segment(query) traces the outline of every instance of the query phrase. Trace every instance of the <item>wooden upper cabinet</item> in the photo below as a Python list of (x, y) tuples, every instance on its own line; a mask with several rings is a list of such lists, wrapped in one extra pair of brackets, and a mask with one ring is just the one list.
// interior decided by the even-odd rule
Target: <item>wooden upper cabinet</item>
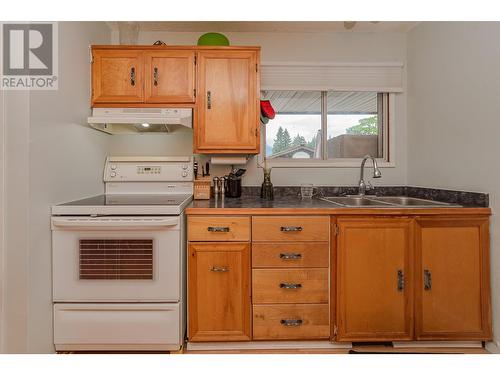
[(417, 220), (416, 239), (416, 338), (422, 340), (491, 340), (491, 312), (489, 280), (489, 249), (488, 218), (422, 218)]
[(195, 103), (195, 52), (187, 50), (169, 50), (167, 51), (146, 51), (144, 54), (145, 76), (145, 103)]
[(99, 103), (139, 103), (143, 102), (144, 95), (143, 84), (143, 64), (142, 51), (126, 49), (126, 50), (115, 49), (111, 50), (93, 50), (92, 77), (92, 105)]
[(404, 218), (373, 218), (347, 219), (339, 218), (337, 222), (339, 227), (337, 247), (337, 307), (338, 341), (376, 341), (411, 340), (413, 335), (412, 246), (412, 220)]
[(250, 252), (250, 243), (198, 243), (190, 242), (189, 247), (188, 272), (188, 295), (189, 341), (247, 341), (251, 339)]
[(199, 86), (198, 105), (198, 121), (195, 127), (195, 153), (241, 153), (250, 154), (259, 152), (260, 97), (259, 68), (259, 49), (252, 50), (240, 50), (232, 51), (228, 50), (206, 51), (199, 52), (198, 67), (198, 82)]

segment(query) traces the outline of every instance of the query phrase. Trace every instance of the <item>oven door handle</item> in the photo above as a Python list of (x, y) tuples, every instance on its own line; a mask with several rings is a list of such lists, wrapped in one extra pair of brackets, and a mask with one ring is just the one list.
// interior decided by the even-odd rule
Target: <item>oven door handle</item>
[(94, 217), (52, 217), (52, 228), (54, 229), (58, 228), (62, 229), (73, 230), (79, 229), (80, 230), (107, 230), (111, 228), (115, 228), (120, 229), (124, 228), (131, 229), (143, 229), (141, 230), (154, 229), (175, 226), (179, 224), (179, 217)]

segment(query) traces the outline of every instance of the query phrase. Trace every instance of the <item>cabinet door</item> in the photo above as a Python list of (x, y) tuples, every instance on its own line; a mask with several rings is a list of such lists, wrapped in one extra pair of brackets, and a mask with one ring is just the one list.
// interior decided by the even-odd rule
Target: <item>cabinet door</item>
[(199, 53), (198, 75), (200, 92), (198, 97), (199, 109), (198, 121), (195, 127), (195, 152), (204, 153), (259, 153), (259, 121), (260, 106), (259, 102), (258, 51), (220, 51), (204, 51)]
[(189, 243), (188, 280), (189, 341), (247, 341), (251, 339), (250, 274), (250, 245), (246, 243)]
[(488, 218), (423, 218), (417, 220), (416, 239), (416, 337), (421, 340), (448, 340), (452, 339), (461, 340), (473, 339), (486, 340), (491, 338), (491, 329), (488, 246)]
[(145, 70), (145, 102), (150, 103), (194, 103), (195, 99), (195, 67), (194, 63), (195, 51), (188, 51), (171, 50), (167, 51), (149, 51), (144, 54)]
[(412, 228), (410, 219), (402, 218), (387, 218), (345, 219), (340, 218), (337, 222), (339, 226), (337, 264), (337, 280), (338, 290), (337, 299), (338, 341), (373, 341), (408, 340), (412, 338), (413, 331), (412, 306), (411, 232)]
[(137, 50), (93, 50), (92, 77), (92, 104), (101, 103), (141, 103), (143, 100), (143, 67), (142, 52)]

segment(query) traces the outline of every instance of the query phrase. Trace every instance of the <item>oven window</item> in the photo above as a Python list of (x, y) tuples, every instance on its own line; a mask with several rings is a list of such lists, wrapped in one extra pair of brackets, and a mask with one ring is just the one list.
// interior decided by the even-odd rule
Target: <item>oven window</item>
[(153, 280), (153, 239), (79, 239), (79, 278), (85, 280), (107, 279), (134, 280), (140, 279)]

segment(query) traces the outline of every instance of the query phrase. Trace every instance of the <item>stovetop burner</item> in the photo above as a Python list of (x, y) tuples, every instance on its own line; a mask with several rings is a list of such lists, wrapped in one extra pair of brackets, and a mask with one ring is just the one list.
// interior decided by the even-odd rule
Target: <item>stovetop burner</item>
[(184, 201), (190, 197), (190, 195), (184, 194), (165, 194), (161, 195), (151, 194), (109, 194), (107, 195), (100, 195), (83, 199), (62, 204), (62, 206), (112, 206), (116, 205), (123, 206), (177, 206), (181, 205)]

